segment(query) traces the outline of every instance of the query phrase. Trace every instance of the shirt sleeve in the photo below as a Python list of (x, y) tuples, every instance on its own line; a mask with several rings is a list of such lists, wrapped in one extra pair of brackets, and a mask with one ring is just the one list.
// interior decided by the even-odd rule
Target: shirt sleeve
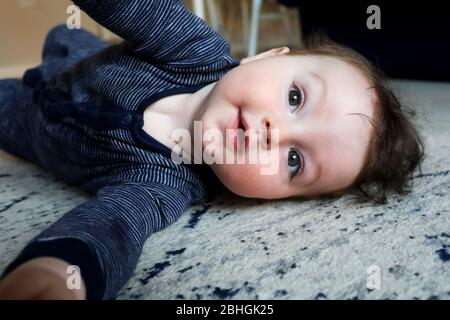
[(192, 195), (186, 191), (182, 191), (157, 183), (122, 182), (122, 183), (105, 187), (99, 190), (93, 199), (80, 205), (67, 213), (55, 223), (32, 240), (12, 263), (6, 268), (3, 277), (19, 265), (33, 258), (44, 256), (50, 256), (59, 258), (79, 267), (87, 289), (87, 299), (114, 299), (119, 291), (131, 277), (140, 256), (144, 242), (151, 234), (160, 230), (174, 221), (185, 211), (192, 201)]
[(240, 62), (230, 55), (230, 45), (224, 38), (200, 18), (191, 13), (180, 0), (73, 0), (73, 2), (89, 15), (93, 19), (128, 42), (133, 52), (156, 63), (172, 63), (179, 67), (189, 67), (212, 64), (225, 59), (224, 63), (236, 65)]

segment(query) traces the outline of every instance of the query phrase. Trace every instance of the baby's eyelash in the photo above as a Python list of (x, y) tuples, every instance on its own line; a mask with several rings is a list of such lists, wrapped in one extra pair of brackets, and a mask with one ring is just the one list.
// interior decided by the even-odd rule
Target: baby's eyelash
[(304, 159), (303, 155), (297, 148), (293, 147), (290, 147), (288, 153), (288, 159), (290, 152), (292, 152), (299, 156), (299, 167), (297, 170), (291, 171), (290, 172), (289, 167), (288, 165), (289, 176), (289, 180), (292, 181), (292, 179), (293, 179), (304, 171)]
[(298, 90), (301, 95), (302, 103), (303, 106), (305, 104), (306, 96), (305, 92), (302, 87), (298, 85), (295, 82), (294, 85), (297, 90)]
[[(300, 108), (302, 108), (305, 103), (305, 99), (306, 99), (305, 93), (301, 86), (298, 85), (294, 82), (293, 82), (290, 87), (288, 93), (288, 104), (291, 112), (293, 113), (299, 109)], [(293, 91), (295, 91), (299, 93), (299, 97), (300, 101), (299, 103), (295, 105), (291, 105), (290, 102), (290, 97), (291, 99), (290, 93)], [(293, 110), (291, 108), (292, 106)]]

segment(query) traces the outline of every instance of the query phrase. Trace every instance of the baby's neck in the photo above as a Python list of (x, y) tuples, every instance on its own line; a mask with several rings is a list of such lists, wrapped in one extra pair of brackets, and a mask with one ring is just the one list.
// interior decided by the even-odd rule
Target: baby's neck
[[(143, 130), (161, 143), (171, 149), (177, 144), (184, 148), (184, 150), (193, 150), (193, 141), (184, 141), (180, 144), (172, 140), (172, 133), (176, 130), (181, 129), (189, 131), (191, 137), (194, 137), (194, 121), (200, 121), (204, 112), (206, 98), (217, 82), (214, 82), (191, 94), (177, 94), (160, 99), (147, 107), (144, 112), (144, 123)], [(190, 142), (191, 146), (186, 145)]]

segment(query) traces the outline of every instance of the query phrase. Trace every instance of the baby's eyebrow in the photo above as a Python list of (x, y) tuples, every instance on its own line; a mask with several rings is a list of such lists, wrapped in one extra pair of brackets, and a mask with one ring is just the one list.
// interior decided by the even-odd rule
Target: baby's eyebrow
[(316, 94), (318, 98), (318, 102), (320, 101), (322, 105), (326, 98), (328, 93), (328, 85), (326, 80), (321, 76), (317, 73), (311, 70), (310, 74), (314, 81), (317, 85), (314, 87), (318, 88)]

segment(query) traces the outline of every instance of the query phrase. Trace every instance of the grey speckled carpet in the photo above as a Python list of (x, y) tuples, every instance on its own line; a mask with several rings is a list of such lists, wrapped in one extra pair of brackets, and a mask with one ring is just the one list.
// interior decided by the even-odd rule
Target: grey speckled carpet
[[(229, 194), (220, 194), (211, 204), (193, 207), (170, 227), (153, 235), (147, 242), (134, 276), (124, 288), (117, 299), (415, 299), (450, 299), (450, 157), (450, 83), (400, 81), (396, 83), (420, 113), (428, 149), (428, 157), (423, 167), (423, 174), (415, 176), (413, 192), (408, 196), (391, 198), (390, 203), (384, 206), (352, 205), (347, 195), (338, 200), (280, 201), (271, 202), (242, 199)], [(84, 193), (55, 179), (49, 174), (30, 164), (0, 153), (0, 272), (32, 237), (64, 213), (87, 199)]]

